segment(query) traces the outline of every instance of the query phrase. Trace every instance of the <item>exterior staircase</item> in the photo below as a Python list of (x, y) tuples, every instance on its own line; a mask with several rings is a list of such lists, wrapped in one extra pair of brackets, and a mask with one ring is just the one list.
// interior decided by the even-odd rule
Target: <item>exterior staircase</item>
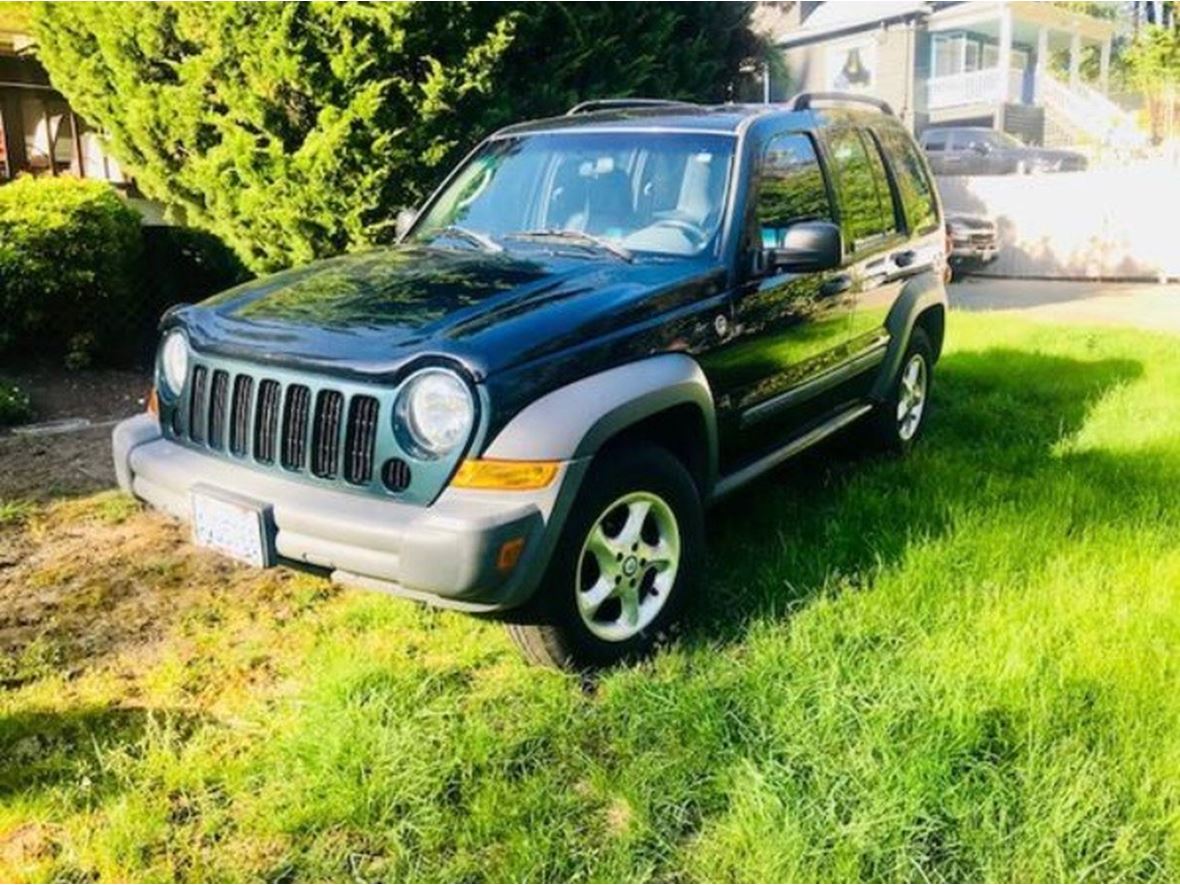
[(1039, 71), (1037, 79), (1037, 101), (1044, 109), (1044, 145), (1049, 146), (1069, 146), (1086, 145), (1131, 148), (1144, 146), (1148, 137), (1138, 128), (1134, 115), (1120, 107), (1096, 89), (1081, 83), (1071, 86), (1046, 71)]

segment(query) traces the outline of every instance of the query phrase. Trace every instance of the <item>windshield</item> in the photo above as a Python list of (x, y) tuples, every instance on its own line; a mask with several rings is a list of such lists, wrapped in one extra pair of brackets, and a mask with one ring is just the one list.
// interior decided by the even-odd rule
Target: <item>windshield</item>
[(443, 237), (477, 247), (473, 233), (507, 247), (551, 239), (565, 247), (612, 247), (619, 253), (701, 254), (714, 243), (724, 214), (734, 139), (727, 135), (666, 132), (537, 134), (491, 140), (461, 169), (413, 231), (412, 241), (424, 242)]

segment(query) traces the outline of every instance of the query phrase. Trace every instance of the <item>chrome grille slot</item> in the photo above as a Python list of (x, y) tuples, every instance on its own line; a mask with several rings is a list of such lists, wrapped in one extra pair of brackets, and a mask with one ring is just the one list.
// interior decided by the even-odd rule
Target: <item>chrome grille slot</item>
[(337, 477), (340, 448), (340, 438), (344, 408), (342, 394), (333, 390), (322, 390), (317, 394), (313, 431), (311, 470), (314, 476), (329, 479)]
[(282, 438), (282, 463), (285, 468), (296, 470), (303, 469), (306, 460), (307, 440), (311, 395), (307, 386), (295, 384), (288, 387), (283, 419)]
[(234, 381), (231, 411), (229, 449), (234, 455), (243, 456), (247, 453), (254, 383), (254, 379), (247, 375), (238, 374)]
[(279, 383), (273, 380), (265, 379), (259, 384), (258, 399), (255, 418), (254, 458), (260, 463), (273, 464), (275, 460), (281, 389)]
[(206, 391), (207, 383), (207, 369), (203, 366), (194, 366), (190, 394), (188, 427), (190, 439), (198, 443), (203, 443), (205, 436)]
[(361, 485), (369, 483), (372, 478), (374, 452), (378, 425), (379, 403), (373, 396), (357, 395), (352, 398), (350, 404), (345, 445), (345, 456), (344, 477), (350, 483)]
[(208, 424), (208, 445), (212, 448), (223, 448), (225, 433), (229, 374), (223, 370), (216, 370), (213, 374), (210, 390), (210, 400)]
[(341, 390), (329, 379), (306, 380), (297, 375), (288, 381), (264, 376), (265, 368), (203, 362), (191, 368), (187, 396), (170, 418), (171, 435), (226, 458), (247, 459), (258, 469), (281, 467), (319, 481), (374, 491), (405, 491), (411, 485), (409, 466), (394, 457), (395, 451), (385, 451), (380, 420), (385, 413), (380, 392), (360, 389), (343, 381)]

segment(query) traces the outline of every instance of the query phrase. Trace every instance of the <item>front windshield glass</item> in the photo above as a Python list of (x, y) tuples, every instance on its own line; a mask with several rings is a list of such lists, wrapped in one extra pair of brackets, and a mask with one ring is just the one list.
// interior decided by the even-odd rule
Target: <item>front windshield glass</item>
[(470, 234), (478, 234), (508, 248), (561, 230), (569, 243), (592, 246), (592, 236), (629, 252), (696, 255), (711, 247), (718, 234), (725, 208), (735, 138), (725, 135), (666, 132), (583, 132), (506, 137), (488, 142), (454, 178), (415, 229), (412, 240), (424, 243), (444, 236), (478, 246)]

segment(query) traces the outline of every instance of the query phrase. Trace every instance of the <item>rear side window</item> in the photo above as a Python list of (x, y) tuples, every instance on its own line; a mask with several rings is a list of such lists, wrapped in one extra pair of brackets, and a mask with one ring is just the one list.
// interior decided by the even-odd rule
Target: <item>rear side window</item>
[(763, 161), (756, 212), (760, 240), (763, 248), (774, 248), (780, 245), (786, 228), (796, 222), (806, 220), (832, 220), (832, 213), (825, 181), (814, 146), (806, 135), (793, 134), (776, 137), (769, 142)]
[(942, 151), (946, 150), (948, 140), (946, 131), (932, 131), (923, 134), (923, 145), (927, 151)]
[(875, 239), (895, 232), (897, 228), (896, 219), (884, 166), (874, 143), (867, 143), (861, 133), (853, 128), (831, 131), (829, 141), (840, 197), (840, 217), (845, 239), (850, 251), (856, 251)]
[(926, 233), (938, 227), (937, 207), (934, 189), (921, 156), (911, 139), (904, 132), (894, 129), (875, 132), (885, 152), (889, 157), (903, 214), (909, 230), (918, 233)]

